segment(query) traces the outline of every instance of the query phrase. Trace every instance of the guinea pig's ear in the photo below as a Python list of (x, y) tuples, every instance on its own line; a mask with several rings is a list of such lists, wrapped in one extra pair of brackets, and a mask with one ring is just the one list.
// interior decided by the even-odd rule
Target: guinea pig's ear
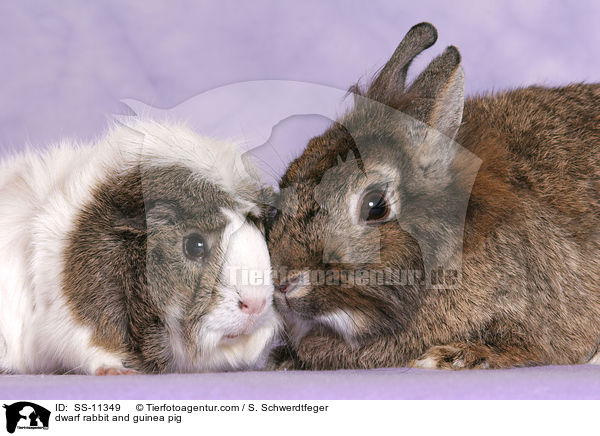
[(147, 201), (145, 206), (146, 210), (146, 222), (147, 228), (154, 229), (162, 226), (173, 225), (177, 223), (181, 214), (181, 212), (178, 206), (175, 202), (162, 200), (158, 201)]
[(116, 212), (113, 221), (113, 230), (117, 233), (139, 235), (143, 235), (147, 234), (149, 229), (155, 229), (167, 225), (171, 225), (177, 222), (178, 210), (175, 204), (164, 201), (150, 201), (146, 200), (146, 202), (140, 202), (125, 209), (121, 209)]
[(262, 189), (259, 194), (259, 203), (262, 210), (269, 210), (277, 207), (279, 195), (275, 191), (273, 187), (269, 186)]
[(112, 225), (113, 231), (118, 234), (125, 234), (140, 235), (146, 233), (146, 218), (144, 208), (140, 208), (125, 210), (117, 210), (113, 216)]
[(433, 45), (437, 39), (437, 31), (434, 26), (429, 23), (423, 22), (412, 27), (407, 33), (396, 49), (393, 55), (373, 81), (366, 94), (367, 97), (380, 102), (386, 103), (393, 99), (393, 96), (404, 91), (406, 78), (408, 69), (414, 58), (423, 51)]
[(457, 47), (449, 46), (442, 54), (435, 58), (417, 78), (410, 87), (407, 93), (410, 97), (410, 104), (404, 111), (415, 118), (430, 125), (450, 139), (454, 139), (462, 121), (464, 102), (465, 86), (464, 73), (460, 65), (461, 57)]

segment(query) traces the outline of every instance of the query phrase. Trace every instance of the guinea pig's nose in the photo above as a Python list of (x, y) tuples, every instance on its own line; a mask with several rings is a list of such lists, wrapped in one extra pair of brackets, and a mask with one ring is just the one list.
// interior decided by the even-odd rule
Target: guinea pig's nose
[(260, 314), (265, 307), (266, 303), (266, 297), (247, 297), (239, 301), (239, 306), (241, 311), (249, 315), (254, 314)]
[(296, 275), (298, 276), (289, 277), (280, 282), (276, 287), (279, 292), (286, 294), (292, 291), (297, 288), (302, 281), (302, 275)]

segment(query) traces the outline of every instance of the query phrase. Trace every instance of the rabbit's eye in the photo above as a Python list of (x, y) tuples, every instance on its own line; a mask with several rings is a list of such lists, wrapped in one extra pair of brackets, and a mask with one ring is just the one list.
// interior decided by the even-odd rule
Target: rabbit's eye
[(204, 238), (200, 235), (196, 233), (185, 236), (183, 242), (183, 249), (184, 253), (189, 259), (194, 260), (198, 260), (204, 257), (205, 253), (206, 245)]
[(379, 222), (384, 220), (390, 215), (390, 206), (385, 191), (381, 190), (372, 190), (364, 195), (361, 202), (360, 211), (360, 220), (369, 223)]

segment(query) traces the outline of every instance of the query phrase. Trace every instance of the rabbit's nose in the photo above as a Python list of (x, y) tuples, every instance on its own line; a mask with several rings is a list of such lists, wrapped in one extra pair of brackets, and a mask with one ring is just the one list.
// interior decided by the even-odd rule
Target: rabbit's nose
[(247, 314), (251, 315), (256, 314), (260, 314), (264, 309), (266, 305), (266, 297), (247, 297), (241, 300), (240, 300), (238, 304), (241, 311)]
[(293, 277), (289, 277), (281, 282), (277, 286), (278, 291), (284, 294), (289, 293), (296, 289), (301, 284), (302, 280), (302, 275), (298, 275)]

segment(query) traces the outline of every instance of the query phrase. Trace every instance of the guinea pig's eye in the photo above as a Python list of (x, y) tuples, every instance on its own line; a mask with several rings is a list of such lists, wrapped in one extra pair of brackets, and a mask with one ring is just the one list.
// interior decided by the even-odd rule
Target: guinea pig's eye
[(376, 223), (384, 220), (390, 215), (390, 205), (385, 191), (380, 189), (376, 189), (368, 192), (363, 196), (360, 205), (359, 219), (367, 223)]
[(206, 248), (206, 244), (204, 239), (200, 234), (194, 233), (184, 237), (183, 242), (183, 250), (186, 256), (187, 257), (192, 260), (198, 260), (204, 258)]

